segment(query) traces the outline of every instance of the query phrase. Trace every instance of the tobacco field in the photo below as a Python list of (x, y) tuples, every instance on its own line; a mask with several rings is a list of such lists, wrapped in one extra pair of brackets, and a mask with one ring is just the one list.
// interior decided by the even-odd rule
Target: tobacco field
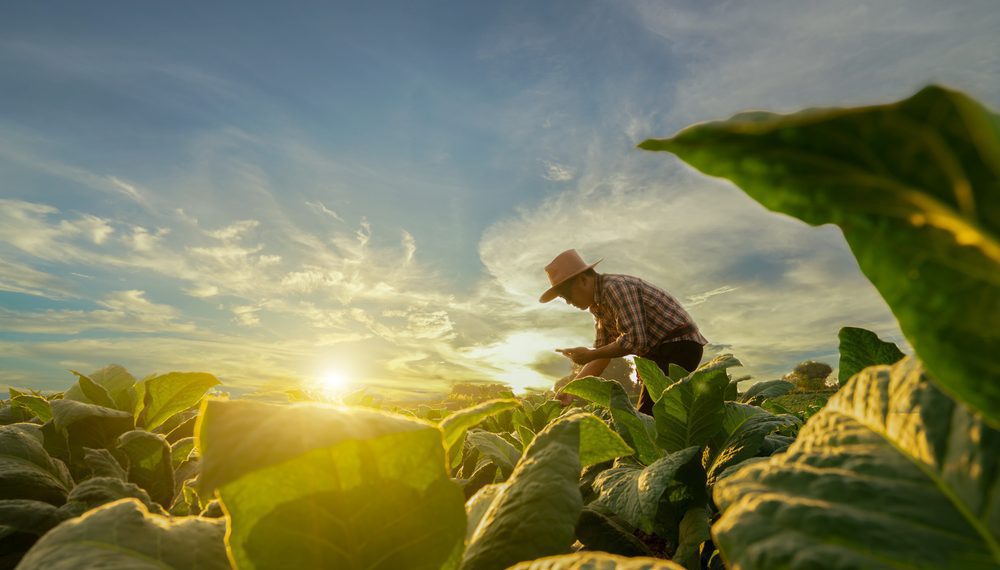
[(782, 379), (738, 386), (738, 355), (720, 355), (691, 373), (635, 358), (636, 372), (656, 401), (652, 416), (640, 413), (619, 382), (593, 377), (572, 381), (564, 390), (577, 398), (566, 408), (548, 394), (489, 400), (457, 411), (386, 409), (367, 400), (341, 406), (289, 398), (283, 403), (206, 395), (220, 382), (211, 374), (176, 372), (138, 379), (118, 365), (77, 376), (64, 393), (11, 390), (0, 410), (0, 568), (31, 570), (98, 568), (254, 569), (277, 568), (391, 569), (629, 569), (1000, 568), (1000, 186), (1000, 118), (961, 93), (932, 86), (899, 103), (861, 108), (811, 110), (789, 115), (754, 113), (690, 127), (671, 138), (644, 141), (640, 149), (670, 152), (707, 175), (727, 178), (765, 207), (808, 222), (839, 225), (861, 269), (890, 306), (915, 353), (907, 355), (869, 331), (845, 325), (839, 332), (839, 388), (825, 404), (805, 413), (775, 402), (793, 387)]

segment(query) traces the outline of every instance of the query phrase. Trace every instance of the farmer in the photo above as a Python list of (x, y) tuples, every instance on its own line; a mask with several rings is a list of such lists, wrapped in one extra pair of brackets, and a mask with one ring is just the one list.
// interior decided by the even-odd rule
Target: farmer
[[(626, 275), (600, 274), (593, 269), (601, 260), (589, 265), (572, 248), (558, 255), (545, 269), (551, 285), (539, 298), (543, 304), (559, 297), (580, 310), (590, 310), (595, 319), (596, 335), (594, 348), (582, 347), (555, 349), (582, 367), (575, 377), (599, 376), (613, 358), (629, 355), (637, 355), (654, 361), (666, 375), (670, 363), (678, 365), (690, 372), (697, 368), (702, 358), (704, 345), (708, 342), (700, 333), (692, 318), (674, 297), (665, 291), (636, 277)], [(639, 410), (651, 415), (654, 402), (643, 384), (639, 399)], [(569, 397), (560, 394), (559, 399), (568, 404)]]

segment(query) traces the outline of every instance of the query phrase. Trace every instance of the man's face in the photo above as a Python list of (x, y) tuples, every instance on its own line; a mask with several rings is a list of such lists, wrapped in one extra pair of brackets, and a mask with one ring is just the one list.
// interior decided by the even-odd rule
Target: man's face
[(588, 297), (584, 282), (585, 276), (578, 276), (562, 284), (557, 290), (557, 295), (567, 303), (581, 310), (588, 310), (592, 301)]

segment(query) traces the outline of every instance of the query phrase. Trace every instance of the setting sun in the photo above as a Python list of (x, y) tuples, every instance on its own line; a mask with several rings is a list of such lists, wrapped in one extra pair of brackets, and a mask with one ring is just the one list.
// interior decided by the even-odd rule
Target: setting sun
[(347, 377), (342, 371), (336, 370), (326, 370), (320, 378), (320, 388), (327, 397), (333, 397), (342, 395), (347, 389), (350, 383)]

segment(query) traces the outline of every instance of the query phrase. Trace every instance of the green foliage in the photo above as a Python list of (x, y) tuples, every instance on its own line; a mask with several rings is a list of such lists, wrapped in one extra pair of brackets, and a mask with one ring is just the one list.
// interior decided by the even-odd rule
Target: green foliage
[(894, 343), (882, 341), (876, 334), (868, 330), (854, 327), (842, 327), (838, 334), (840, 358), (838, 379), (840, 385), (844, 385), (852, 376), (869, 366), (884, 364), (893, 364), (905, 356)]
[(669, 386), (655, 404), (653, 409), (657, 432), (657, 442), (664, 451), (671, 453), (693, 446), (702, 446), (707, 444), (722, 427), (723, 411), (722, 407), (724, 392), (729, 382), (729, 378), (724, 368), (700, 368), (690, 376)]
[(57, 460), (50, 457), (43, 447), (40, 428), (32, 424), (14, 424), (0, 426), (0, 500), (13, 499), (26, 499), (46, 502), (57, 506), (62, 504), (73, 483), (64, 465)]
[(475, 517), (478, 523), (472, 530), (462, 562), (463, 570), (506, 568), (514, 563), (554, 554), (567, 553), (574, 540), (576, 524), (583, 505), (578, 483), (582, 467), (632, 453), (631, 449), (603, 422), (591, 414), (581, 413), (557, 420), (540, 432), (529, 447), (506, 484), (484, 488), (479, 492), (490, 499), (475, 497), (469, 502), (481, 515)]
[(784, 453), (744, 468), (716, 484), (714, 496), (724, 514), (714, 529), (715, 540), (729, 564), (746, 567), (847, 568), (880, 566), (915, 568), (983, 568), (1000, 566), (1000, 497), (993, 491), (1000, 483), (1000, 432), (986, 425), (981, 415), (947, 397), (931, 383), (918, 360), (909, 357), (892, 366), (871, 367), (854, 376), (802, 430), (796, 442)]
[(197, 405), (208, 390), (220, 383), (214, 376), (206, 373), (189, 373), (173, 372), (168, 374), (156, 376), (143, 381), (143, 406), (137, 417), (137, 422), (148, 430), (153, 430), (177, 414)]
[(621, 435), (625, 442), (635, 449), (639, 460), (644, 464), (651, 464), (663, 455), (654, 442), (655, 425), (649, 425), (648, 417), (640, 415), (619, 383), (595, 377), (586, 377), (571, 382), (562, 391), (574, 395), (610, 410), (616, 431)]
[(19, 570), (72, 570), (82, 568), (126, 568), (138, 570), (168, 569), (187, 570), (225, 570), (230, 568), (222, 539), (225, 532), (225, 522), (195, 517), (169, 519), (150, 514), (141, 503), (133, 499), (124, 499), (90, 512), (85, 516), (62, 524), (41, 538), (28, 552), (18, 566)]
[(170, 446), (162, 435), (152, 433), (141, 430), (133, 430), (120, 436), (117, 443), (117, 449), (121, 450), (128, 458), (128, 480), (145, 489), (153, 500), (162, 505), (168, 506), (172, 503), (174, 495), (174, 476)]
[(197, 439), (202, 458), (201, 495), (217, 490), (233, 524), (227, 542), (237, 568), (286, 568), (291, 567), (454, 568), (461, 554), (465, 525), (462, 490), (447, 477), (443, 436), (437, 426), (374, 410), (341, 408), (316, 404), (276, 405), (254, 402), (208, 400), (203, 404)]
[(799, 218), (813, 225), (832, 223), (839, 225), (861, 268), (892, 309), (904, 333), (941, 387), (1000, 424), (1000, 361), (994, 357), (1000, 341), (1000, 169), (1000, 119), (963, 93), (932, 86), (899, 103), (855, 109), (811, 110), (785, 116), (763, 113), (737, 115), (728, 121), (695, 125), (668, 139), (643, 141), (642, 149), (672, 152), (706, 174), (729, 178), (764, 206)]
[(784, 395), (790, 392), (796, 387), (794, 383), (784, 380), (773, 380), (758, 382), (753, 385), (743, 394), (737, 399), (742, 403), (759, 406), (769, 399)]
[(547, 557), (511, 566), (508, 570), (682, 570), (683, 566), (662, 559), (643, 557), (635, 557), (629, 558), (601, 552), (578, 552), (578, 553)]

